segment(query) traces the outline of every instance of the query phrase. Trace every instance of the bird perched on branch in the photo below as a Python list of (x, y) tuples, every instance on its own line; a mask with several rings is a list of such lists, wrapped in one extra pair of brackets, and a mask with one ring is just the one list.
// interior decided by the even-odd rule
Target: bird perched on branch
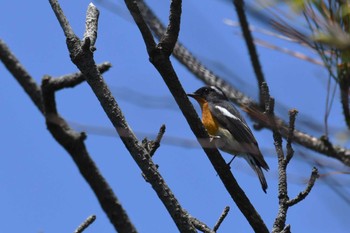
[(202, 122), (208, 133), (214, 141), (217, 148), (234, 156), (233, 160), (236, 155), (245, 159), (255, 172), (259, 178), (262, 188), (265, 193), (268, 186), (265, 177), (261, 168), (262, 168), (268, 171), (269, 167), (260, 151), (258, 144), (252, 132), (244, 119), (236, 108), (232, 104), (225, 95), (220, 88), (213, 86), (204, 86), (193, 93), (187, 95), (195, 99), (200, 105), (202, 112)]

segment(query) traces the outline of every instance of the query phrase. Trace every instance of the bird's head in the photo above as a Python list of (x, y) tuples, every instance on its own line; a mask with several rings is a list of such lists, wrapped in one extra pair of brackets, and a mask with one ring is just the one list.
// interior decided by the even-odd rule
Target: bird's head
[(213, 86), (204, 86), (195, 91), (194, 93), (188, 94), (187, 95), (195, 99), (200, 103), (206, 102), (210, 101), (209, 102), (213, 101), (213, 102), (221, 100), (227, 100), (227, 98), (221, 89), (217, 87)]

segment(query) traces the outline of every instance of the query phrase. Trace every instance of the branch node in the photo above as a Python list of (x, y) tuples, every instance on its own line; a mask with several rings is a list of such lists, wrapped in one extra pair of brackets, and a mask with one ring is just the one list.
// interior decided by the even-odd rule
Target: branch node
[(322, 135), (320, 138), (321, 142), (322, 140), (323, 145), (325, 145), (329, 150), (333, 150), (334, 152), (334, 148), (332, 144), (329, 140), (328, 136), (326, 135)]
[(152, 157), (157, 149), (159, 148), (161, 140), (165, 132), (166, 126), (163, 124), (160, 128), (158, 133), (155, 139), (156, 140), (149, 140), (146, 138), (145, 137), (142, 141), (142, 147), (148, 152), (150, 157)]
[(192, 216), (190, 216), (187, 212), (188, 217), (190, 218), (191, 222), (197, 230), (202, 231), (200, 232), (211, 233), (215, 233), (215, 231), (211, 230), (205, 223), (196, 218)]
[(90, 37), (85, 37), (83, 40), (83, 42), (81, 46), (81, 47), (83, 51), (89, 51), (91, 52), (95, 50), (90, 48), (92, 47), (92, 42)]

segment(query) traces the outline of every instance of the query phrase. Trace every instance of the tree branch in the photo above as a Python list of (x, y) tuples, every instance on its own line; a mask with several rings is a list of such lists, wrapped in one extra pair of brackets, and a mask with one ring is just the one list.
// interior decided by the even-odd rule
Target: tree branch
[[(146, 44), (151, 40), (144, 40), (149, 54), (150, 60), (161, 75), (169, 90), (174, 97), (183, 114), (202, 147), (208, 157), (232, 198), (246, 218), (249, 223), (256, 232), (268, 232), (267, 228), (260, 216), (254, 208), (245, 194), (236, 181), (226, 163), (216, 148), (210, 148), (206, 145), (210, 145), (210, 140), (206, 130), (205, 130), (203, 125), (199, 119), (198, 116), (181, 85), (169, 59), (169, 55), (168, 51), (164, 51), (160, 45), (152, 49), (153, 44)], [(132, 12), (136, 22), (140, 20), (141, 15), (134, 15)], [(141, 34), (145, 31), (143, 23), (139, 28)], [(165, 33), (174, 33), (173, 37), (177, 32), (172, 32), (168, 31)], [(144, 3), (140, 1), (137, 3), (142, 6)], [(127, 6), (133, 2), (126, 0), (128, 2)], [(135, 12), (134, 8), (128, 10)], [(180, 23), (178, 20), (174, 23)], [(172, 28), (180, 28), (175, 26)], [(168, 26), (168, 29), (173, 27)], [(181, 11), (178, 8), (177, 11)]]
[[(208, 85), (213, 85), (221, 88), (229, 99), (237, 104), (246, 111), (253, 120), (262, 126), (271, 130), (274, 130), (273, 126), (270, 121), (275, 122), (276, 130), (278, 130), (284, 138), (287, 138), (288, 132), (288, 125), (280, 118), (274, 115), (274, 119), (270, 119), (264, 114), (264, 110), (260, 108), (258, 104), (223, 79), (216, 75), (202, 64), (178, 41), (173, 51), (174, 56), (191, 72), (199, 79)], [(344, 148), (326, 143), (320, 139), (295, 129), (294, 132), (294, 142), (299, 144), (307, 148), (327, 156), (338, 160), (350, 167), (350, 149)], [(143, 0), (137, 0), (140, 11), (152, 31), (153, 31), (157, 38), (161, 38), (165, 31), (165, 28), (160, 21), (145, 3)]]
[[(86, 79), (102, 106), (104, 110), (120, 136), (124, 144), (143, 173), (156, 192), (158, 196), (165, 206), (173, 219), (178, 228), (182, 232), (195, 232), (195, 229), (192, 225), (188, 217), (158, 171), (156, 165), (153, 163), (149, 154), (139, 143), (136, 137), (128, 125), (117, 103), (102, 77), (96, 66), (93, 56), (93, 52), (90, 48), (90, 39), (88, 36), (82, 44), (77, 40), (70, 40), (67, 37), (67, 45), (72, 61), (81, 71), (85, 75)], [(72, 38), (77, 38), (77, 36), (73, 34)], [(65, 26), (61, 28), (65, 31)]]
[[(169, 20), (169, 23), (165, 32), (161, 38), (158, 47), (162, 49), (162, 50), (166, 56), (170, 56), (172, 53), (178, 37), (180, 29), (181, 15), (182, 9), (181, 4), (182, 6), (182, 1), (176, 0), (171, 1)], [(141, 14), (140, 15), (142, 18)]]
[(244, 0), (233, 0), (233, 3), (235, 7), (240, 23), (240, 24), (242, 31), (249, 53), (252, 64), (258, 83), (259, 92), (260, 100), (260, 105), (263, 109), (264, 103), (262, 96), (262, 89), (261, 91), (262, 83), (266, 81), (265, 80), (262, 70), (262, 69), (257, 52), (254, 41), (253, 37), (249, 28), (249, 24), (245, 13), (244, 6)]
[(160, 129), (157, 135), (156, 139), (150, 142), (149, 143), (149, 153), (151, 157), (154, 155), (155, 151), (159, 148), (161, 140), (165, 132), (166, 127), (165, 126), (164, 124), (163, 124)]
[(70, 38), (75, 36), (74, 32), (70, 25), (61, 8), (57, 0), (49, 0), (49, 2), (61, 26), (62, 27), (65, 34), (66, 38)]
[[(80, 84), (85, 81), (85, 76), (80, 72), (76, 72), (76, 73), (64, 75), (62, 76), (51, 80), (53, 88), (55, 88), (55, 92), (56, 91), (66, 88), (72, 88)], [(98, 65), (97, 64), (97, 68), (101, 74), (109, 70), (112, 65), (108, 62), (105, 62)]]
[(91, 46), (94, 46), (97, 38), (98, 23), (99, 13), (98, 9), (91, 3), (90, 3), (88, 7), (87, 13), (86, 16), (86, 22), (85, 32), (83, 37), (83, 41), (87, 40), (85, 39), (88, 38), (89, 38), (91, 42)]
[(0, 59), (8, 70), (13, 76), (28, 95), (31, 99), (36, 107), (38, 108), (41, 113), (43, 113), (42, 100), (41, 90), (40, 88), (36, 83), (36, 82), (25, 69), (19, 61), (15, 56), (10, 50), (3, 40), (0, 40)]
[(290, 120), (289, 123), (289, 128), (288, 132), (287, 141), (286, 150), (287, 148), (286, 164), (288, 164), (292, 158), (294, 154), (294, 151), (292, 147), (292, 142), (294, 138), (295, 122), (296, 116), (298, 113), (299, 112), (295, 109), (289, 111)]
[(140, 11), (138, 7), (134, 2), (130, 1), (125, 1), (125, 3), (129, 10), (134, 20), (138, 27), (141, 32), (143, 39), (146, 43), (145, 43), (148, 53), (152, 53), (156, 46), (152, 33), (148, 27), (146, 23), (140, 13)]
[(216, 224), (214, 225), (213, 230), (215, 233), (218, 230), (221, 224), (224, 220), (228, 214), (228, 213), (230, 209), (230, 207), (228, 206), (226, 206), (223, 211)]
[(288, 201), (287, 202), (286, 204), (289, 206), (292, 206), (298, 203), (304, 199), (305, 199), (308, 194), (309, 194), (315, 183), (317, 178), (319, 177), (317, 168), (314, 167), (312, 171), (311, 175), (306, 188), (304, 191), (299, 193), (295, 198)]
[(92, 215), (88, 217), (74, 232), (75, 233), (81, 233), (87, 228), (96, 220), (96, 216), (94, 215)]
[(43, 103), (47, 128), (56, 140), (69, 153), (79, 169), (81, 174), (89, 184), (96, 195), (103, 209), (118, 232), (123, 232), (127, 233), (132, 232), (137, 232), (119, 201), (116, 197), (111, 188), (99, 171), (96, 165), (90, 156), (85, 146), (84, 141), (86, 137), (85, 133), (78, 133), (71, 129), (68, 124), (58, 113), (55, 100), (55, 83), (51, 77), (45, 76), (42, 81), (42, 87)]
[(349, 98), (349, 90), (350, 86), (349, 77), (349, 71), (345, 70), (342, 71), (344, 72), (340, 72), (339, 77), (340, 95), (341, 102), (343, 113), (347, 127), (350, 129), (350, 117)]
[(290, 225), (286, 226), (287, 210), (293, 205), (299, 202), (305, 198), (310, 192), (318, 176), (317, 170), (318, 169), (314, 168), (306, 189), (302, 192), (294, 199), (290, 200), (288, 196), (287, 179), (287, 175), (286, 171), (289, 162), (293, 156), (294, 152), (292, 148), (292, 139), (294, 127), (295, 120), (297, 112), (296, 110), (292, 110), (288, 112), (290, 117), (289, 132), (286, 147), (287, 153), (285, 157), (282, 147), (282, 139), (281, 135), (278, 131), (274, 130), (273, 135), (278, 161), (278, 172), (279, 176), (278, 189), (279, 207), (278, 214), (273, 225), (272, 233), (286, 232), (286, 233), (290, 232)]

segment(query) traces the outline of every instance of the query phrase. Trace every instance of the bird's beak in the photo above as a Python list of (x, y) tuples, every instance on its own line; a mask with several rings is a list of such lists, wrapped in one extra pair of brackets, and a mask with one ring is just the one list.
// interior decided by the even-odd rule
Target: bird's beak
[(188, 96), (196, 99), (197, 97), (198, 99), (198, 95), (197, 95), (193, 93), (190, 93), (186, 95)]
[(193, 98), (199, 103), (204, 103), (205, 101), (200, 95), (193, 93), (189, 94), (186, 95)]

